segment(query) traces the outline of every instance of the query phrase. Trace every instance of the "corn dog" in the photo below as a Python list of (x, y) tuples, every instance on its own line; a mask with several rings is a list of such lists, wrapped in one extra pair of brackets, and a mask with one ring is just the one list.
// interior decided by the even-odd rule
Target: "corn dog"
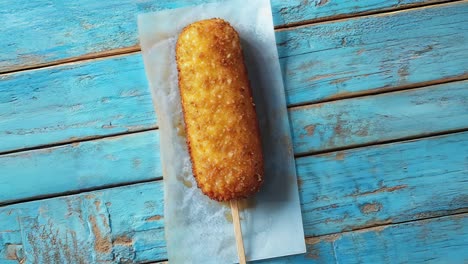
[(258, 191), (263, 181), (264, 168), (259, 133), (258, 123), (238, 34), (229, 23), (221, 19), (209, 19), (196, 22), (183, 29), (179, 36), (176, 46), (176, 56), (178, 72), (178, 78), (188, 146), (192, 163), (192, 170), (198, 186), (204, 194), (215, 200), (224, 201), (248, 197)]

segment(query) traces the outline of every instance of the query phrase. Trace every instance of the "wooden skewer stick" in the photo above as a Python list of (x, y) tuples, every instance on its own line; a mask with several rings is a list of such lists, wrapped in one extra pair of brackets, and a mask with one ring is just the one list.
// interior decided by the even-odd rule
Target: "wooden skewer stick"
[(243, 243), (242, 232), (240, 222), (238, 206), (238, 201), (236, 200), (231, 200), (230, 203), (231, 210), (232, 216), (235, 235), (236, 240), (237, 250), (239, 260), (239, 264), (246, 264), (246, 261), (244, 247)]

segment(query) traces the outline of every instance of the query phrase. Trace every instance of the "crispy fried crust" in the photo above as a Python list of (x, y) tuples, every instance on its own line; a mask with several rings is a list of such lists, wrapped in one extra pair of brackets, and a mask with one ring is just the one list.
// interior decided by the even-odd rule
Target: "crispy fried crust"
[(225, 201), (247, 197), (258, 191), (263, 181), (264, 168), (258, 124), (238, 34), (230, 24), (220, 19), (210, 19), (194, 23), (186, 27), (179, 36), (176, 47), (176, 57), (179, 74), (179, 86), (186, 127), (187, 142), (193, 167), (193, 173), (202, 192), (211, 198), (220, 201)]

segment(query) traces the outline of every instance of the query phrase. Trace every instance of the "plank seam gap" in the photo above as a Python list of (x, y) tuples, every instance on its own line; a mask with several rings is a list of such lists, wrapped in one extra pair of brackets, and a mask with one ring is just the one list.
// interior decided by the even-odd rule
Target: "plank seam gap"
[(418, 3), (406, 5), (401, 7), (389, 8), (372, 11), (368, 11), (360, 12), (352, 14), (339, 15), (301, 21), (283, 25), (277, 26), (275, 28), (278, 32), (293, 29), (305, 27), (312, 25), (331, 23), (337, 22), (350, 19), (354, 19), (367, 17), (384, 14), (389, 14), (403, 12), (416, 9), (427, 7), (428, 8), (448, 5), (453, 4), (460, 2), (465, 2), (468, 0), (449, 0), (445, 1), (428, 3)]
[(137, 185), (147, 183), (158, 182), (162, 180), (162, 176), (158, 176), (150, 179), (141, 180), (122, 183), (110, 184), (104, 185), (97, 187), (85, 188), (77, 190), (63, 192), (51, 194), (36, 196), (21, 199), (11, 200), (3, 202), (0, 202), (0, 208), (5, 207), (16, 204), (24, 203), (33, 202), (51, 199), (63, 197), (73, 195), (77, 195), (92, 192), (122, 187), (129, 186)]
[(458, 76), (440, 79), (398, 86), (382, 88), (378, 88), (361, 92), (356, 92), (350, 95), (343, 95), (325, 99), (318, 101), (306, 102), (298, 104), (290, 104), (287, 108), (294, 109), (299, 109), (312, 107), (315, 105), (337, 101), (358, 98), (363, 97), (367, 97), (384, 94), (401, 92), (411, 90), (423, 89), (428, 87), (433, 86), (444, 84), (467, 81), (468, 79), (468, 73)]
[[(311, 107), (317, 104), (327, 103), (347, 99), (372, 96), (382, 94), (406, 91), (407, 90), (412, 90), (426, 88), (429, 86), (444, 84), (468, 80), (468, 73), (460, 76), (432, 81), (418, 83), (406, 86), (402, 86), (391, 88), (384, 90), (381, 89), (377, 91), (373, 92), (372, 91), (353, 95), (334, 98), (316, 102), (300, 104), (296, 105), (292, 104), (287, 107), (290, 110)], [(0, 156), (5, 155), (12, 154), (34, 150), (38, 150), (72, 144), (108, 138), (123, 136), (131, 134), (140, 133), (157, 130), (158, 126), (151, 128), (121, 133), (98, 136), (92, 136), (85, 138), (70, 141), (66, 141), (41, 145), (37, 146), (6, 151), (0, 151)], [(294, 156), (298, 157), (305, 156), (302, 154), (297, 154)], [(328, 150), (325, 152), (333, 152)], [(313, 153), (311, 154), (316, 154), (321, 152)], [(306, 155), (311, 155), (306, 152)]]
[[(348, 99), (373, 96), (383, 94), (400, 92), (410, 90), (422, 89), (431, 86), (463, 81), (468, 81), (468, 74), (464, 74), (464, 75), (457, 77), (413, 84), (412, 85), (395, 87), (385, 90), (381, 90), (348, 96), (339, 97), (312, 103), (306, 103), (298, 105), (291, 105), (287, 107), (289, 110), (313, 107), (314, 105)], [(122, 136), (158, 130), (158, 126), (150, 128), (132, 131), (128, 132), (96, 136), (91, 136), (86, 138), (82, 138), (74, 140), (59, 142), (12, 150), (4, 151), (0, 151), (0, 156), (30, 151), (57, 147), (71, 144)], [(295, 154), (295, 157), (302, 157), (310, 155), (322, 154), (332, 152), (357, 148), (383, 144), (393, 143), (396, 141), (416, 139), (446, 134), (456, 133), (465, 131), (465, 129), (461, 129), (459, 130), (447, 131), (447, 133), (441, 132), (433, 134), (428, 134), (428, 136), (415, 136), (405, 137), (388, 141), (362, 144), (340, 148), (334, 148), (323, 151), (314, 151)]]
[(320, 155), (329, 153), (349, 150), (362, 148), (376, 146), (386, 145), (401, 142), (405, 142), (410, 141), (430, 138), (440, 136), (462, 133), (468, 132), (468, 128), (464, 128), (460, 129), (456, 129), (440, 132), (436, 132), (424, 134), (410, 136), (402, 137), (394, 139), (358, 144), (342, 147), (332, 148), (325, 150), (317, 151), (313, 151), (295, 154), (294, 157), (297, 158), (301, 158), (309, 156)]
[[(371, 231), (378, 228), (387, 227), (397, 226), (403, 224), (422, 221), (441, 218), (455, 216), (468, 215), (468, 208), (461, 208), (462, 212), (457, 212), (445, 215), (430, 217), (416, 219), (386, 224), (367, 227), (350, 230), (339, 232), (324, 234), (317, 236), (305, 236), (306, 240), (311, 238), (318, 239), (322, 239), (330, 236), (337, 235), (341, 235), (356, 232), (362, 232)], [(142, 264), (162, 264), (169, 261), (168, 259), (158, 259), (156, 260), (151, 260), (140, 263)]]
[[(306, 20), (295, 23), (288, 24), (275, 27), (276, 32), (297, 28), (326, 23), (331, 23), (343, 20), (365, 17), (382, 14), (388, 14), (425, 7), (447, 5), (459, 2), (465, 2), (468, 0), (448, 0), (443, 2), (433, 3), (420, 3), (406, 6), (399, 8), (390, 8), (377, 11), (362, 12), (349, 15), (337, 16), (332, 16), (319, 19)], [(97, 59), (106, 58), (137, 53), (141, 51), (140, 45), (138, 44), (133, 46), (115, 49), (82, 55), (65, 59), (42, 63), (34, 65), (19, 67), (4, 71), (0, 71), (0, 76), (6, 74), (16, 73), (31, 70), (36, 70), (75, 63)]]
[[(308, 156), (325, 154), (333, 152), (341, 151), (379, 145), (384, 145), (404, 141), (416, 140), (421, 139), (439, 136), (467, 132), (468, 128), (462, 128), (464, 129), (447, 130), (447, 131), (416, 135), (394, 139), (384, 141), (380, 141), (354, 145), (343, 147), (333, 148), (321, 151), (312, 151), (308, 152), (298, 153), (293, 156), (296, 158), (300, 158)], [(19, 153), (24, 152), (44, 149), (69, 145), (76, 143), (80, 143), (92, 141), (96, 140), (107, 139), (135, 134), (143, 133), (158, 130), (158, 126), (154, 128), (151, 128), (128, 132), (122, 133), (99, 136), (94, 136), (86, 138), (63, 142), (42, 145), (26, 148), (17, 149), (8, 151), (0, 152), (0, 156)]]
[[(468, 215), (468, 207), (465, 207), (461, 208), (452, 210), (448, 210), (449, 213), (445, 215), (432, 216), (428, 217), (423, 217), (421, 218), (402, 221), (389, 223), (387, 224), (380, 224), (353, 229), (343, 231), (324, 234), (317, 236), (305, 236), (306, 240), (308, 238), (320, 238), (335, 235), (339, 235), (356, 232), (364, 232), (369, 230), (378, 229), (384, 227), (388, 227), (395, 226), (403, 224), (416, 222), (429, 220), (460, 215), (464, 215), (464, 214)], [(454, 212), (452, 213), (449, 212)]]
[(159, 260), (149, 261), (141, 262), (138, 264), (164, 264), (168, 262), (168, 259), (161, 259)]
[[(47, 195), (31, 197), (22, 199), (13, 200), (5, 202), (0, 202), (0, 208), (15, 204), (44, 200), (48, 199), (61, 197), (70, 195), (74, 195), (101, 190), (121, 187), (141, 184), (144, 183), (157, 182), (162, 180), (164, 178), (161, 176), (150, 179), (130, 182), (114, 184), (104, 185), (103, 186), (87, 188), (73, 191), (64, 192)], [(443, 135), (447, 135), (466, 132), (468, 128), (457, 132), (447, 133), (434, 133), (434, 135), (429, 135), (412, 139), (409, 140), (428, 138)], [(332, 151), (317, 152), (312, 154), (299, 155), (295, 155), (295, 158), (299, 158), (311, 155), (318, 155), (330, 152), (335, 152), (341, 150), (336, 150)], [(390, 141), (373, 144), (369, 146), (376, 145), (382, 145), (387, 144), (404, 141), (408, 141), (403, 139), (396, 139)], [(366, 146), (355, 147), (343, 148), (343, 150), (353, 149), (362, 147)]]
[(59, 142), (40, 145), (32, 147), (22, 148), (0, 152), (0, 156), (4, 155), (13, 154), (24, 152), (44, 149), (63, 146), (72, 144), (76, 143), (80, 143), (97, 140), (113, 138), (118, 137), (135, 134), (158, 130), (158, 126), (150, 128), (124, 132), (123, 133), (119, 133), (104, 135), (98, 135), (81, 138), (74, 140), (65, 141)]
[(51, 68), (59, 66), (64, 66), (76, 63), (81, 63), (91, 61), (98, 59), (104, 59), (123, 56), (140, 53), (141, 49), (139, 45), (129, 47), (114, 49), (106, 51), (98, 52), (65, 59), (48, 62), (38, 64), (29, 66), (15, 68), (7, 71), (0, 72), (0, 76), (10, 74), (14, 74), (24, 72)]

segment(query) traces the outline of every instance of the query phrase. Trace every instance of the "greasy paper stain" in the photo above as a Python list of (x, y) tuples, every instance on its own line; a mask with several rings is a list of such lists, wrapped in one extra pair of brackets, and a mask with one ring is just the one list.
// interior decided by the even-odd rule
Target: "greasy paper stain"
[[(230, 210), (228, 210), (224, 212), (224, 216), (227, 221), (231, 223), (233, 223), (233, 219), (232, 214)], [(243, 220), (243, 217), (241, 216), (238, 217), (240, 218), (238, 219)]]
[(224, 214), (225, 217), (228, 222), (232, 223), (233, 221), (232, 215), (230, 211), (225, 211)]
[(258, 202), (254, 199), (256, 198), (251, 198), (247, 199), (243, 199), (238, 201), (238, 207), (240, 211), (247, 209), (252, 209), (256, 207), (257, 203)]
[(178, 128), (177, 129), (177, 135), (180, 137), (185, 138), (186, 136), (185, 132), (185, 128), (182, 120), (179, 117), (179, 119), (175, 121), (174, 127)]
[(182, 179), (182, 181), (185, 187), (186, 186), (188, 188), (192, 188), (193, 185), (192, 182), (186, 179)]

